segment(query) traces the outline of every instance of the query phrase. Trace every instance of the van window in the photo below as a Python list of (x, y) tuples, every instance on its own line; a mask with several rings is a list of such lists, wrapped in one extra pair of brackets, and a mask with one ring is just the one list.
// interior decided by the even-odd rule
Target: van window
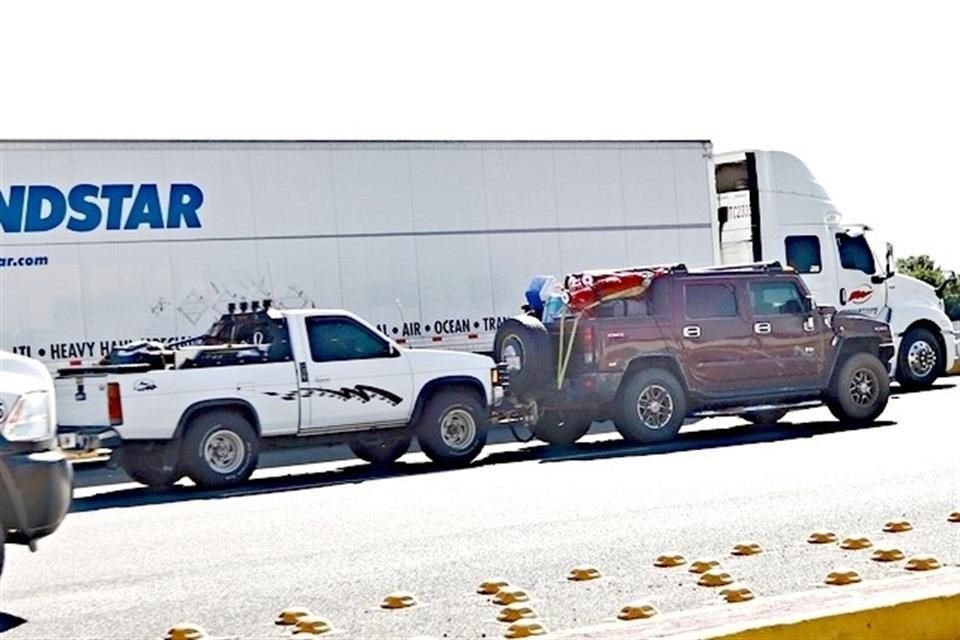
[(735, 291), (732, 285), (712, 284), (690, 284), (685, 286), (686, 312), (687, 317), (693, 319), (737, 317), (738, 313)]
[(793, 314), (803, 314), (808, 308), (809, 304), (793, 282), (769, 282), (767, 283), (756, 283), (750, 285), (751, 301), (754, 314), (758, 316)]
[(392, 353), (387, 341), (350, 318), (336, 317), (307, 317), (306, 324), (312, 359), (316, 362), (326, 362), (391, 357)]
[(844, 269), (861, 271), (866, 274), (871, 275), (876, 272), (874, 258), (866, 239), (863, 235), (851, 235), (843, 233), (836, 235), (837, 244), (841, 265)]
[(786, 258), (787, 264), (799, 273), (820, 273), (822, 269), (821, 249), (818, 236), (804, 235), (802, 236), (788, 236), (785, 240)]

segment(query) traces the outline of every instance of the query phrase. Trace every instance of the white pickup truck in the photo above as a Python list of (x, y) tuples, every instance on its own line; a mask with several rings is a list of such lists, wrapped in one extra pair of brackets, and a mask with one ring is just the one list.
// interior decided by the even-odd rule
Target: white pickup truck
[(485, 444), (490, 410), (502, 397), (499, 369), (489, 357), (469, 353), (403, 349), (359, 317), (342, 310), (276, 310), (265, 304), (244, 304), (221, 317), (205, 335), (174, 351), (150, 342), (116, 349), (99, 366), (60, 368), (56, 384), (61, 445), (68, 449), (90, 449), (112, 441), (120, 465), (134, 480), (150, 486), (169, 486), (186, 475), (199, 486), (220, 487), (245, 481), (256, 467), (261, 449), (271, 446), (347, 443), (359, 458), (378, 464), (389, 464), (405, 453), (415, 435), (426, 455), (439, 464), (462, 465), (473, 460)]

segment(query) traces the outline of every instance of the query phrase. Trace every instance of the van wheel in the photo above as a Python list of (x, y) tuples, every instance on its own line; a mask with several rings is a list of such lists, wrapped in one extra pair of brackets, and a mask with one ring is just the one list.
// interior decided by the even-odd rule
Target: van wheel
[(190, 422), (181, 451), (182, 462), (187, 474), (198, 486), (214, 488), (239, 484), (248, 479), (257, 466), (259, 451), (259, 440), (250, 422), (239, 412), (232, 410), (217, 410), (204, 413)]
[(466, 465), (478, 455), (486, 442), (488, 423), (487, 413), (482, 405), (473, 394), (461, 391), (443, 391), (431, 398), (417, 427), (417, 436), (421, 449), (432, 460), (437, 463), (450, 466)]
[(756, 425), (773, 425), (780, 421), (789, 411), (785, 409), (770, 409), (772, 410), (753, 411), (742, 413), (740, 417), (749, 422)]
[(900, 385), (908, 389), (918, 389), (930, 387), (937, 378), (940, 372), (943, 360), (939, 343), (933, 333), (926, 329), (917, 327), (911, 330), (902, 339), (897, 359), (896, 372), (896, 378)]
[(394, 463), (408, 451), (412, 438), (407, 433), (397, 434), (372, 432), (372, 433), (360, 435), (349, 442), (349, 447), (356, 457), (375, 466), (388, 466)]
[(152, 488), (166, 488), (175, 484), (184, 474), (178, 467), (173, 444), (133, 443), (124, 443), (121, 450), (120, 465), (126, 474), (134, 481)]
[(559, 446), (570, 445), (574, 443), (586, 434), (592, 423), (591, 417), (586, 413), (575, 411), (546, 411), (531, 429), (535, 437), (549, 444)]
[(650, 369), (633, 376), (625, 385), (621, 394), (620, 411), (615, 423), (617, 429), (626, 440), (633, 443), (651, 443), (669, 441), (677, 435), (686, 415), (686, 400), (683, 388), (674, 375), (663, 369)]
[(883, 411), (887, 403), (889, 395), (889, 381), (887, 372), (880, 360), (871, 354), (860, 353), (853, 355), (843, 364), (832, 382), (827, 401), (827, 405), (832, 414), (841, 422), (857, 424), (865, 424), (873, 422)]

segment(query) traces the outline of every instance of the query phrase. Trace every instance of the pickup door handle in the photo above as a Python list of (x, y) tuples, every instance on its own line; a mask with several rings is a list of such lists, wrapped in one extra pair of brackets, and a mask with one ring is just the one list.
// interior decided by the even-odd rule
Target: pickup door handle
[(754, 332), (757, 334), (770, 334), (772, 330), (771, 324), (768, 322), (758, 322), (754, 324)]
[(316, 376), (315, 378), (314, 376), (314, 381), (319, 383), (328, 382), (332, 379), (331, 377), (327, 376)]
[(696, 325), (691, 325), (683, 327), (682, 332), (683, 337), (688, 338), (699, 338), (701, 335), (701, 328)]

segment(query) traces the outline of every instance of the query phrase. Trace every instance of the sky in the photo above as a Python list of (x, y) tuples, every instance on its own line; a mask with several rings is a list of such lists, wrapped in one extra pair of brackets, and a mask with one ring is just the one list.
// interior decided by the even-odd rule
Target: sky
[(960, 2), (691, 2), (437, 1), (312, 3), (273, 2), (33, 2), (3, 3), (3, 36), (0, 40), (0, 138), (332, 139), (711, 139), (716, 150), (779, 149), (798, 155), (811, 169), (849, 221), (868, 223), (893, 242), (898, 256), (927, 253), (945, 267), (960, 270), (960, 212), (956, 196), (960, 116)]

